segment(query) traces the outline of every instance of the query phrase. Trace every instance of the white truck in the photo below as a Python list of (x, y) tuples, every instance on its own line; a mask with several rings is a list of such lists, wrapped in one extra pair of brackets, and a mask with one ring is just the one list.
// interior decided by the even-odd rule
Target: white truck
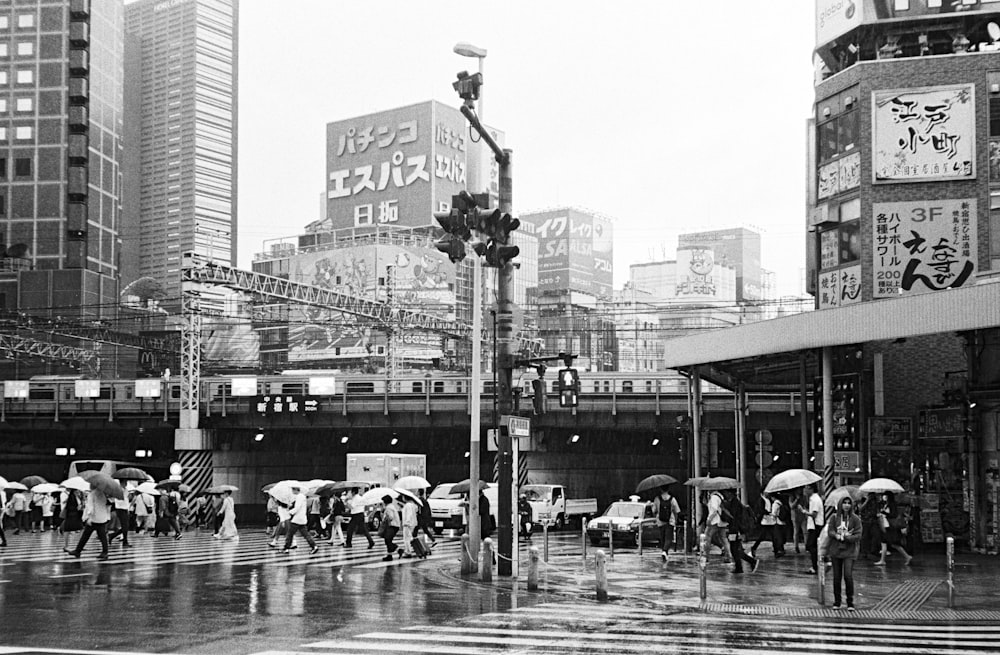
[(520, 493), (525, 495), (532, 509), (532, 522), (538, 524), (547, 521), (557, 530), (563, 529), (571, 518), (597, 515), (597, 498), (571, 499), (567, 497), (567, 490), (563, 485), (549, 484), (529, 484), (520, 487)]
[[(428, 497), (428, 502), (431, 509), (434, 534), (441, 534), (445, 529), (460, 531), (464, 530), (467, 494), (451, 493), (451, 487), (457, 483), (448, 482), (437, 485)], [(498, 525), (498, 493), (497, 484), (489, 483), (483, 493), (490, 504), (490, 513), (493, 519), (494, 525)]]
[(405, 476), (416, 475), (426, 478), (426, 454), (375, 453), (347, 454), (346, 480), (369, 482), (374, 486), (393, 487), (396, 481)]

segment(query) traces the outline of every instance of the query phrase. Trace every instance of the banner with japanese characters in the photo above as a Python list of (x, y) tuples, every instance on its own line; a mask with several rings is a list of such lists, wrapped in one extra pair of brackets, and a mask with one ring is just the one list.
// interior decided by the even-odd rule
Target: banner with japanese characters
[(822, 309), (842, 306), (860, 302), (861, 298), (861, 265), (856, 265), (820, 273), (818, 279), (817, 297), (818, 309)]
[(975, 198), (893, 203), (874, 203), (873, 208), (873, 298), (893, 297), (901, 294), (934, 291), (971, 284), (975, 281), (977, 255), (977, 203)]
[(536, 235), (538, 242), (538, 287), (540, 291), (567, 290), (585, 293), (604, 298), (610, 298), (613, 278), (613, 223), (607, 217), (572, 208), (520, 216), (524, 233)]
[(923, 181), (938, 179), (975, 179), (975, 108), (973, 83), (938, 87), (874, 91), (872, 119), (873, 177), (875, 182)]
[(860, 168), (861, 164), (860, 153), (856, 152), (819, 167), (817, 185), (817, 198), (821, 200), (846, 191), (856, 188), (860, 185)]

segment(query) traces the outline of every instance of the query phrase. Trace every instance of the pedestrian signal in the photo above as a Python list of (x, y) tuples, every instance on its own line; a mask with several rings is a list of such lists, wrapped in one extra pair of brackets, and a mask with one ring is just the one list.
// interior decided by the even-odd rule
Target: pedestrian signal
[(580, 389), (580, 382), (577, 370), (572, 368), (564, 368), (559, 371), (559, 387), (560, 407), (577, 407)]

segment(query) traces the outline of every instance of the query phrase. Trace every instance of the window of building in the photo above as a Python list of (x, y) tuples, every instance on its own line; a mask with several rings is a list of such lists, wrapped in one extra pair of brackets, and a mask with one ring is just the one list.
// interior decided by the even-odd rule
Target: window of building
[(34, 81), (34, 72), (31, 70), (18, 70), (16, 74), (16, 82), (19, 84), (32, 84)]
[(8, 45), (5, 43), (0, 43), (0, 57), (7, 57), (9, 53), (8, 50)]
[(32, 162), (30, 158), (15, 158), (14, 173), (15, 177), (30, 177), (32, 174)]
[(905, 11), (909, 10), (910, 6), (909, 0), (894, 0), (894, 7), (895, 11)]
[(29, 112), (33, 110), (33, 98), (16, 98), (15, 110), (18, 112)]
[(0, 16), (0, 29), (5, 29), (3, 30), (9, 29), (9, 20), (8, 16)]
[(4, 142), (8, 140), (7, 128), (5, 127), (0, 126), (0, 142)]
[(17, 27), (22, 28), (29, 28), (34, 27), (35, 23), (35, 18), (34, 14), (19, 14), (18, 17)]
[(7, 100), (4, 98), (0, 98), (0, 114), (8, 112), (7, 111)]
[(1000, 270), (1000, 191), (991, 191), (990, 198), (990, 267), (993, 271)]
[(6, 71), (0, 71), (0, 86), (7, 85), (8, 81), (8, 75)]
[[(854, 149), (858, 134), (858, 110), (852, 109), (841, 113), (837, 114), (818, 124), (818, 153), (820, 162), (825, 162)], [(856, 103), (852, 103), (853, 108)]]
[(15, 140), (28, 140), (33, 138), (33, 127), (29, 126), (16, 126), (15, 129)]
[(17, 56), (32, 56), (34, 53), (34, 43), (29, 41), (27, 42), (19, 42), (17, 45)]
[(0, 180), (6, 180), (7, 174), (7, 158), (0, 158)]

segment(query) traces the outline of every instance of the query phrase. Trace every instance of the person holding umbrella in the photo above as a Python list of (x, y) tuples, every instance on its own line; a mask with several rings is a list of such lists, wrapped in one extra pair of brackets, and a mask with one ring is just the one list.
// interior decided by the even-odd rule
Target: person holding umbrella
[(301, 533), (309, 544), (311, 548), (311, 554), (318, 552), (319, 548), (307, 527), (307, 503), (305, 495), (301, 491), (301, 483), (295, 483), (290, 488), (293, 496), (289, 511), (290, 516), (289, 527), (281, 553), (289, 553), (292, 547), (292, 543), (296, 533)]
[(880, 559), (873, 564), (877, 566), (886, 566), (886, 557), (889, 546), (904, 556), (904, 565), (909, 565), (913, 558), (905, 549), (902, 544), (902, 532), (900, 528), (894, 527), (892, 520), (899, 516), (899, 510), (892, 491), (883, 491), (878, 510), (878, 519), (881, 535), (881, 544)]
[(401, 521), (399, 512), (391, 495), (387, 494), (382, 497), (384, 508), (382, 520), (383, 537), (387, 552), (386, 556), (382, 557), (383, 561), (392, 561), (394, 552), (399, 548), (393, 541), (395, 536), (401, 527)]
[(365, 520), (365, 502), (362, 497), (357, 488), (351, 488), (346, 502), (350, 510), (351, 514), (345, 537), (346, 540), (345, 547), (352, 547), (352, 538), (355, 533), (360, 534), (366, 537), (369, 544), (368, 549), (374, 548), (375, 543), (367, 528)]
[(110, 515), (108, 498), (104, 491), (94, 486), (91, 480), (92, 487), (87, 496), (82, 518), (84, 526), (81, 536), (75, 549), (64, 551), (73, 557), (79, 558), (90, 536), (96, 531), (102, 547), (98, 560), (107, 560), (109, 547), (107, 531), (107, 525), (110, 520)]
[(655, 517), (658, 530), (661, 549), (661, 558), (664, 562), (668, 560), (670, 548), (673, 546), (675, 529), (677, 524), (677, 518), (680, 513), (680, 508), (677, 500), (670, 494), (668, 485), (660, 486), (660, 491), (654, 500), (652, 510)]
[(239, 538), (235, 520), (236, 516), (234, 506), (234, 501), (232, 497), (232, 490), (227, 488), (223, 493), (222, 512), (223, 520), (219, 531), (217, 537), (223, 540), (238, 540)]

